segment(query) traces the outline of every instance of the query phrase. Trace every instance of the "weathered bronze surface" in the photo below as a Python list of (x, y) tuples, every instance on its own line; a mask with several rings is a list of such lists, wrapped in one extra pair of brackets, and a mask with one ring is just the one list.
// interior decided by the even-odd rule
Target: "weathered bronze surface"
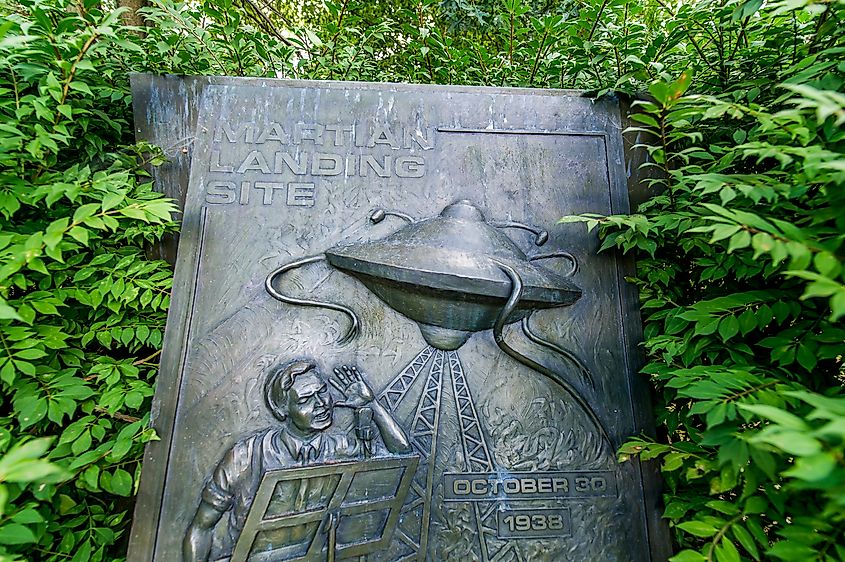
[[(450, 203), (436, 218), (418, 221), (405, 217), (413, 223), (381, 240), (338, 245), (324, 252), (329, 264), (354, 276), (393, 309), (420, 324), (422, 335), (430, 345), (443, 350), (455, 350), (474, 332), (492, 328), (511, 294), (513, 285), (506, 272), (506, 268), (516, 271), (525, 288), (516, 308), (506, 319), (506, 323), (516, 322), (537, 310), (573, 304), (580, 296), (581, 290), (564, 277), (530, 262), (542, 258), (565, 256), (574, 264), (571, 254), (538, 254), (529, 258), (513, 241), (486, 221), (482, 212), (468, 200)], [(284, 302), (297, 305), (296, 300), (285, 296), (275, 289), (277, 278), (293, 268), (287, 263), (268, 276), (267, 291)], [(352, 328), (344, 340), (352, 337), (360, 322), (353, 312), (351, 316)], [(377, 209), (370, 218), (373, 223), (381, 222), (386, 213)], [(541, 246), (548, 238), (548, 233), (541, 231), (537, 235)]]
[[(611, 255), (596, 255), (597, 240), (577, 225), (556, 224), (562, 214), (625, 212), (627, 199), (618, 109), (612, 102), (595, 103), (568, 92), (212, 78), (190, 84), (197, 128), (189, 140), (191, 168), (175, 284), (153, 422), (162, 439), (147, 450), (129, 560), (315, 561), (640, 561), (666, 559), (666, 537), (659, 523), (653, 478), (638, 463), (616, 463), (614, 449), (624, 437), (648, 429), (646, 395), (635, 374), (638, 319), (631, 289), (622, 280), (630, 265)], [(166, 119), (178, 97), (172, 79), (134, 78), (152, 139), (179, 128)]]

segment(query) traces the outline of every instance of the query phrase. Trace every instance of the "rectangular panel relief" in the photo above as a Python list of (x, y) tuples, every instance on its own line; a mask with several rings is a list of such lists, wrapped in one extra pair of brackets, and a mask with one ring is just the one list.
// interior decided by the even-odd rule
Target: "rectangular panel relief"
[(556, 223), (565, 214), (624, 212), (627, 208), (618, 108), (560, 92), (330, 83), (256, 83), (230, 79), (206, 86), (200, 107), (171, 314), (165, 344), (155, 423), (162, 439), (147, 456), (139, 506), (155, 521), (150, 536), (133, 536), (133, 556), (139, 560), (323, 561), (640, 561), (652, 559), (643, 477), (636, 463), (617, 463), (614, 452), (626, 436), (641, 432), (636, 394), (621, 269), (614, 255), (596, 255), (598, 241), (581, 226)]

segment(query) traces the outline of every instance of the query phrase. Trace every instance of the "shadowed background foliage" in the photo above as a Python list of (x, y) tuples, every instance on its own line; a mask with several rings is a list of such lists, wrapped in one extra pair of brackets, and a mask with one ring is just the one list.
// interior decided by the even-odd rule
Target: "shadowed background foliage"
[(633, 436), (619, 454), (656, 460), (666, 481), (666, 519), (673, 528), (678, 562), (760, 560), (845, 560), (845, 403), (843, 395), (845, 184), (844, 2), (799, 0), (579, 1), (461, 0), (324, 1), (218, 0), (184, 3), (161, 0), (3, 2), (0, 29), (0, 382), (4, 398), (0, 418), (0, 560), (117, 560), (123, 557), (143, 443), (156, 437), (146, 426), (172, 277), (168, 264), (147, 258), (144, 247), (177, 228), (175, 206), (154, 192), (145, 171), (164, 157), (159, 148), (134, 144), (127, 73), (146, 72), (586, 89), (592, 95), (620, 95), (634, 103), (632, 138), (648, 153), (650, 199), (627, 217), (566, 217), (600, 230), (606, 250), (635, 254), (645, 329), (646, 374), (654, 384), (657, 437)]

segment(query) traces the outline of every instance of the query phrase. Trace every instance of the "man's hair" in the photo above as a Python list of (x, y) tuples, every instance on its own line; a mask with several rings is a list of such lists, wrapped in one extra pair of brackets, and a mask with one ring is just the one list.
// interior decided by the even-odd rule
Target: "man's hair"
[(271, 370), (265, 382), (264, 391), (265, 402), (275, 417), (282, 421), (286, 420), (288, 413), (288, 394), (294, 383), (297, 377), (316, 369), (316, 365), (308, 361), (294, 361)]

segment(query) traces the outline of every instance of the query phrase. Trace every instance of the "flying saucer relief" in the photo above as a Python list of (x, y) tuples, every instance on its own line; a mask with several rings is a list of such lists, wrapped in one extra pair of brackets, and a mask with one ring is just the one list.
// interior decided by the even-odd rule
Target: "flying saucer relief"
[[(522, 297), (504, 322), (515, 322), (538, 310), (571, 305), (581, 296), (581, 290), (567, 278), (535, 264), (534, 260), (550, 257), (566, 257), (573, 263), (569, 275), (575, 270), (574, 257), (564, 252), (529, 257), (493, 223), (487, 222), (481, 211), (469, 201), (463, 200), (448, 205), (437, 217), (416, 221), (399, 213), (374, 212), (371, 218), (372, 222), (381, 222), (387, 214), (396, 214), (412, 222), (386, 238), (370, 242), (335, 245), (322, 255), (303, 259), (281, 267), (268, 276), (266, 286), (271, 295), (289, 304), (311, 304), (343, 311), (352, 317), (351, 333), (358, 329), (358, 318), (345, 306), (293, 298), (281, 294), (275, 286), (282, 273), (310, 262), (326, 259), (330, 265), (358, 279), (390, 307), (418, 324), (427, 342), (437, 349), (452, 350), (459, 348), (471, 333), (491, 329), (512, 292), (512, 282), (506, 270), (514, 270), (523, 284)], [(549, 234), (518, 223), (498, 223), (503, 227), (518, 227), (536, 232), (536, 245), (544, 244)]]
[[(414, 222), (383, 239), (370, 242), (336, 246), (326, 251), (327, 260), (333, 266), (357, 278), (390, 307), (418, 323), (426, 341), (437, 349), (456, 350), (472, 333), (492, 328), (499, 313), (511, 293), (511, 282), (501, 267), (506, 266), (518, 271), (525, 288), (519, 303), (506, 322), (514, 322), (537, 310), (573, 304), (582, 292), (569, 280), (529, 261), (524, 252), (501, 231), (487, 222), (479, 209), (466, 200), (449, 204), (437, 217)], [(547, 235), (537, 241), (545, 242)]]
[[(268, 275), (264, 285), (271, 296), (287, 304), (328, 308), (346, 314), (352, 321), (341, 343), (352, 340), (361, 328), (357, 313), (345, 305), (294, 297), (283, 294), (278, 287), (282, 274), (304, 265), (324, 260), (336, 269), (356, 278), (389, 307), (416, 323), (427, 343), (440, 351), (458, 350), (473, 333), (492, 329), (496, 343), (507, 355), (552, 380), (565, 390), (596, 426), (606, 444), (612, 446), (608, 432), (594, 410), (573, 385), (558, 373), (517, 351), (505, 341), (503, 326), (522, 320), (523, 330), (531, 341), (558, 353), (578, 367), (590, 379), (589, 369), (572, 353), (535, 335), (530, 329), (526, 319), (538, 310), (569, 306), (580, 298), (581, 290), (569, 278), (577, 269), (576, 259), (565, 251), (527, 256), (501, 228), (518, 228), (534, 232), (537, 247), (549, 240), (547, 232), (513, 221), (499, 223), (488, 221), (480, 209), (468, 200), (459, 200), (445, 207), (438, 216), (417, 221), (404, 213), (376, 210), (369, 219), (375, 224), (389, 215), (398, 216), (409, 223), (391, 235), (375, 241), (335, 245), (320, 255), (303, 258), (279, 267)], [(549, 258), (565, 258), (572, 264), (566, 275), (560, 275), (533, 262)]]

